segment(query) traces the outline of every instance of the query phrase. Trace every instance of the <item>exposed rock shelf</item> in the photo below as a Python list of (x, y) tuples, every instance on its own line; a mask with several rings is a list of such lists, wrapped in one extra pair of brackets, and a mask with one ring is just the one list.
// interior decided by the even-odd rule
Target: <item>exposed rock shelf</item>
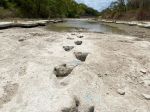
[(25, 21), (11, 22), (0, 22), (0, 29), (3, 29), (15, 27), (28, 28), (36, 27), (40, 26), (44, 26), (48, 24), (49, 23), (54, 23), (63, 22), (63, 20), (39, 20), (35, 21)]
[[(150, 106), (150, 58), (150, 42), (146, 41), (137, 41), (136, 37), (120, 35), (110, 34), (74, 32), (73, 33), (67, 32), (54, 32), (46, 30), (42, 27), (29, 28), (31, 29), (21, 28), (16, 28), (1, 30), (0, 33), (0, 112), (149, 112)], [(74, 46), (74, 48), (67, 53), (63, 48), (63, 46)], [(84, 43), (78, 47), (74, 42), (81, 39)], [(79, 35), (84, 35), (84, 38), (78, 38)], [(66, 38), (73, 38), (73, 40), (68, 39)]]
[(150, 22), (142, 21), (126, 21), (112, 20), (100, 19), (99, 21), (107, 23), (114, 23), (119, 24), (123, 24), (131, 26), (138, 26), (144, 28), (149, 28), (150, 30)]

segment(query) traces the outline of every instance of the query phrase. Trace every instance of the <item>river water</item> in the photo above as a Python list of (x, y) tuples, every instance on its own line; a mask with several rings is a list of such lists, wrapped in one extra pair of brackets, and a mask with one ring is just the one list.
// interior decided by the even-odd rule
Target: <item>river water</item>
[(109, 26), (99, 22), (93, 21), (91, 21), (87, 19), (66, 19), (65, 22), (61, 23), (51, 24), (48, 25), (47, 28), (52, 31), (56, 31), (60, 32), (65, 31), (70, 32), (74, 31), (83, 32), (90, 32), (105, 33), (110, 33), (121, 34), (125, 34), (125, 32), (121, 30), (116, 27)]

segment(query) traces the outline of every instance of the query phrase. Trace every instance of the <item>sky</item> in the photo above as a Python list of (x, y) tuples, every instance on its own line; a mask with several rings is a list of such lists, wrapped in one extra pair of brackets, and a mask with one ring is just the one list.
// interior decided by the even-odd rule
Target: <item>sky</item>
[(87, 5), (99, 11), (100, 11), (108, 7), (112, 1), (117, 1), (115, 0), (76, 0), (77, 2), (86, 4)]

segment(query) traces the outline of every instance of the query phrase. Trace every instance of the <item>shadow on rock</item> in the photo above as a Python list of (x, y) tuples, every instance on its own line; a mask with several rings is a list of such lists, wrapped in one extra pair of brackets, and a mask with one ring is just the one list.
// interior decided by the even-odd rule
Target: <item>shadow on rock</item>
[(75, 57), (79, 60), (83, 62), (85, 61), (88, 55), (88, 53), (76, 52), (74, 52)]
[(62, 109), (62, 112), (80, 112), (84, 111), (85, 112), (94, 112), (94, 106), (89, 107), (88, 109), (86, 108), (82, 108), (82, 110), (83, 111), (80, 110), (81, 108), (79, 108), (83, 106), (80, 105), (80, 101), (76, 98), (74, 98), (75, 105), (73, 102), (73, 104), (70, 108), (66, 108)]
[(56, 76), (57, 77), (65, 77), (69, 75), (75, 67), (79, 65), (79, 63), (70, 63), (66, 64), (63, 64), (55, 67), (54, 69), (54, 73)]
[(77, 45), (81, 45), (82, 43), (82, 41), (75, 41), (76, 46)]

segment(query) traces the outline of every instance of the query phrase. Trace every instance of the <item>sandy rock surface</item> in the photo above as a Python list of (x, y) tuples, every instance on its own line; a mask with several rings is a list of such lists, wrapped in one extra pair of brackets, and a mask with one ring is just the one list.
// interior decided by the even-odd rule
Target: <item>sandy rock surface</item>
[[(79, 33), (75, 32), (73, 36), (72, 33), (61, 33), (46, 31), (45, 29), (39, 28), (23, 29), (15, 28), (13, 29), (0, 30), (0, 112), (63, 112), (67, 111), (84, 112), (150, 112), (150, 102), (149, 98), (150, 92), (150, 87), (148, 83), (150, 80), (150, 42), (146, 41), (137, 41), (136, 37), (93, 33)], [(53, 71), (56, 66), (62, 65), (65, 64), (77, 65), (67, 76), (60, 78), (56, 77)], [(78, 40), (80, 35), (85, 36), (81, 39), (84, 43), (79, 46), (75, 46), (70, 52), (66, 52), (63, 48), (63, 46), (74, 46), (74, 41)], [(84, 63), (75, 58), (74, 52), (87, 52), (89, 53)], [(118, 89), (120, 93), (125, 92), (123, 95), (118, 94)], [(66, 38), (74, 38), (74, 40), (68, 39)], [(24, 41), (19, 41), (21, 39)]]

